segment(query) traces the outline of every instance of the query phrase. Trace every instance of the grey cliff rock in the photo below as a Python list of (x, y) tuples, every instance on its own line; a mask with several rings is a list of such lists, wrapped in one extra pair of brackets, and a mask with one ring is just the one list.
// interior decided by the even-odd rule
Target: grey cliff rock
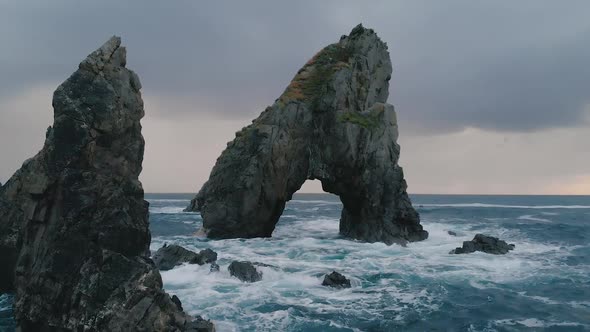
[(406, 192), (407, 185), (398, 162), (401, 147), (397, 144), (398, 132), (396, 114), (392, 105), (387, 104), (392, 67), (387, 47), (371, 29), (366, 29), (359, 25), (353, 29), (349, 36), (342, 36), (339, 42), (325, 47), (300, 69), (282, 95), (251, 124), (240, 131), (217, 160), (209, 179), (186, 210), (201, 212), (205, 232), (209, 238), (270, 237), (286, 203), (308, 178), (321, 180), (324, 191), (338, 195), (343, 203), (339, 232), (346, 237), (370, 242), (401, 243), (426, 239), (428, 234), (419, 223), (419, 215), (414, 209)]
[(184, 263), (203, 265), (209, 263), (215, 262), (217, 259), (217, 253), (209, 249), (202, 250), (198, 253), (186, 249), (177, 245), (166, 245), (166, 244), (156, 252), (153, 257), (153, 260), (156, 266), (162, 271), (169, 270)]
[(472, 253), (478, 251), (484, 252), (486, 253), (499, 255), (500, 254), (505, 254), (514, 249), (516, 245), (506, 243), (506, 242), (495, 237), (488, 236), (481, 234), (476, 234), (473, 240), (469, 241), (464, 241), (462, 246), (450, 251), (450, 254), (461, 254)]
[(114, 37), (80, 63), (79, 69), (57, 88), (53, 97), (54, 123), (47, 131), (45, 143), (41, 151), (22, 166), (0, 190), (0, 256), (15, 264), (2, 266), (2, 281), (8, 275), (14, 277), (16, 331), (196, 331), (206, 326), (212, 331), (214, 326), (199, 317), (195, 319), (183, 312), (162, 289), (162, 281), (158, 270), (148, 256), (151, 237), (148, 226), (148, 206), (138, 177), (142, 169), (144, 146), (140, 122), (144, 114), (140, 82), (136, 74), (126, 68), (126, 49), (120, 45), (120, 38)]

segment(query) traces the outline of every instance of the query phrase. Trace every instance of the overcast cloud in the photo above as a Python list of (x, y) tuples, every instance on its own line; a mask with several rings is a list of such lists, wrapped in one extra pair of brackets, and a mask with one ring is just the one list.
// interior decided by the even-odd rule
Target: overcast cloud
[[(562, 174), (576, 184), (587, 175), (590, 158), (584, 148), (574, 144), (568, 132), (577, 132), (576, 139), (588, 141), (590, 93), (590, 42), (590, 1), (369, 1), (300, 1), (282, 2), (270, 1), (217, 1), (210, 3), (191, 1), (112, 1), (90, 2), (68, 1), (0, 1), (0, 147), (0, 181), (4, 182), (27, 156), (32, 156), (41, 146), (44, 130), (51, 122), (50, 92), (74, 71), (81, 60), (113, 34), (120, 35), (128, 49), (128, 66), (140, 75), (146, 104), (146, 157), (143, 179), (148, 191), (195, 191), (205, 179), (217, 156), (234, 131), (245, 125), (278, 97), (298, 69), (320, 48), (337, 40), (360, 22), (374, 29), (389, 46), (394, 68), (389, 101), (396, 106), (401, 127), (402, 157), (410, 183), (423, 192), (569, 192), (562, 188), (526, 190), (515, 186), (515, 178), (530, 184), (540, 177), (551, 177), (557, 183), (565, 182), (556, 166), (536, 165), (535, 179), (527, 172), (515, 173), (510, 160), (523, 165), (540, 155), (552, 156), (546, 145), (537, 143), (546, 138), (569, 152)], [(484, 145), (493, 137), (508, 142), (507, 149), (494, 152), (508, 164), (506, 172), (493, 179), (486, 179), (486, 163), (464, 169), (452, 165), (466, 162), (454, 154), (440, 155), (444, 141), (452, 151), (465, 151), (461, 138)], [(435, 185), (431, 175), (440, 172), (440, 164), (462, 172), (463, 176), (455, 176)], [(170, 158), (175, 158), (176, 177), (163, 181)], [(469, 148), (469, 153), (486, 155), (486, 150)]]

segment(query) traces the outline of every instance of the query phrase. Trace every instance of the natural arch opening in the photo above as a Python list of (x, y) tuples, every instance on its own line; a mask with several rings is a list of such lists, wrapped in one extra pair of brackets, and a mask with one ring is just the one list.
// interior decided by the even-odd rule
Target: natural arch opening
[(273, 237), (288, 238), (302, 237), (323, 238), (336, 238), (339, 233), (339, 221), (342, 208), (342, 204), (338, 196), (323, 191), (321, 187), (321, 182), (317, 180), (307, 180), (304, 184), (293, 196), (291, 200), (286, 202), (285, 208), (278, 221), (272, 235)]

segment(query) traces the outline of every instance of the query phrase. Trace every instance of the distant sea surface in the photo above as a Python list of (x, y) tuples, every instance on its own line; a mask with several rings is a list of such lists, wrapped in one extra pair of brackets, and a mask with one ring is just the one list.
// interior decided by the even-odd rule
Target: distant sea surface
[[(165, 243), (176, 243), (194, 251), (210, 248), (219, 253), (220, 272), (209, 272), (209, 266), (184, 265), (162, 273), (165, 289), (180, 298), (186, 311), (213, 320), (219, 332), (230, 331), (590, 331), (590, 196), (504, 196), (412, 195), (412, 200), (429, 235), (427, 240), (403, 246), (364, 243), (341, 238), (337, 232), (342, 205), (336, 196), (325, 194), (296, 194), (288, 204), (271, 238), (219, 240), (208, 240), (193, 236), (203, 223), (199, 214), (182, 212), (193, 196), (185, 194), (148, 194), (152, 236), (151, 250), (155, 251)], [(491, 255), (483, 253), (452, 255), (447, 252), (473, 237), (477, 232), (498, 237), (516, 245), (516, 249), (506, 255)], [(230, 276), (227, 267), (232, 260), (247, 260), (276, 266), (259, 268), (263, 273), (263, 280), (249, 285)], [(337, 270), (351, 279), (352, 289), (337, 290), (321, 286), (323, 275)], [(0, 330), (12, 330), (11, 296), (0, 295)], [(448, 235), (448, 231), (456, 232), (457, 236)]]

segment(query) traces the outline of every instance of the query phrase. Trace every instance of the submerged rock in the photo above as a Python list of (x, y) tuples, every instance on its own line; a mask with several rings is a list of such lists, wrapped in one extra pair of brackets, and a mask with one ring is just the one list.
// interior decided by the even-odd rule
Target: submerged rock
[(210, 266), (210, 272), (219, 272), (220, 270), (220, 266), (218, 264), (214, 263), (213, 262)]
[(464, 241), (462, 246), (450, 251), (449, 254), (461, 254), (472, 253), (476, 251), (480, 251), (491, 254), (505, 254), (514, 249), (516, 245), (506, 243), (506, 242), (495, 237), (488, 236), (481, 234), (476, 234), (473, 240), (469, 241)]
[(331, 272), (333, 273), (327, 274), (326, 274), (322, 283), (323, 286), (327, 286), (335, 288), (350, 288), (351, 286), (350, 280), (348, 279), (343, 275), (335, 271)]
[(18, 331), (189, 331), (197, 322), (212, 332), (214, 326), (198, 317), (194, 319), (182, 311), (162, 288), (162, 280), (158, 270), (148, 256), (150, 240), (147, 203), (138, 177), (141, 171), (144, 148), (140, 119), (145, 115), (140, 92), (141, 84), (136, 74), (126, 68), (126, 52), (118, 37), (113, 37), (79, 64), (79, 69), (57, 88), (53, 96), (54, 124), (47, 131), (45, 143), (41, 151), (22, 166), (0, 190), (0, 258), (8, 252), (17, 255), (16, 265), (2, 266), (2, 273), (14, 271), (15, 317)]
[(448, 234), (452, 236), (457, 236), (457, 233), (453, 231), (450, 230), (446, 232), (448, 233)]
[(321, 50), (299, 71), (281, 96), (248, 126), (242, 129), (217, 160), (209, 179), (186, 210), (202, 212), (204, 232), (211, 238), (270, 237), (287, 202), (308, 178), (321, 180), (324, 191), (340, 196), (343, 206), (340, 223), (340, 233), (346, 237), (370, 242), (399, 243), (422, 240), (429, 236), (419, 223), (419, 215), (414, 209), (406, 192), (407, 185), (401, 168), (398, 164), (400, 148), (396, 142), (398, 137), (398, 126), (394, 107), (387, 103), (392, 68), (387, 47), (372, 30), (359, 25), (347, 36)]
[(235, 277), (245, 282), (254, 282), (262, 280), (262, 273), (257, 270), (253, 263), (244, 261), (233, 261), (228, 268), (230, 275)]
[(195, 263), (199, 265), (202, 265), (215, 262), (217, 259), (218, 254), (214, 251), (208, 248), (207, 249), (201, 250), (198, 254), (198, 255), (197, 259), (190, 262), (189, 263), (193, 264)]
[(198, 253), (186, 249), (177, 245), (168, 245), (166, 244), (153, 255), (153, 260), (157, 267), (162, 271), (169, 270), (184, 263), (203, 265), (209, 263), (215, 262), (217, 259), (217, 253), (209, 249), (202, 250)]

